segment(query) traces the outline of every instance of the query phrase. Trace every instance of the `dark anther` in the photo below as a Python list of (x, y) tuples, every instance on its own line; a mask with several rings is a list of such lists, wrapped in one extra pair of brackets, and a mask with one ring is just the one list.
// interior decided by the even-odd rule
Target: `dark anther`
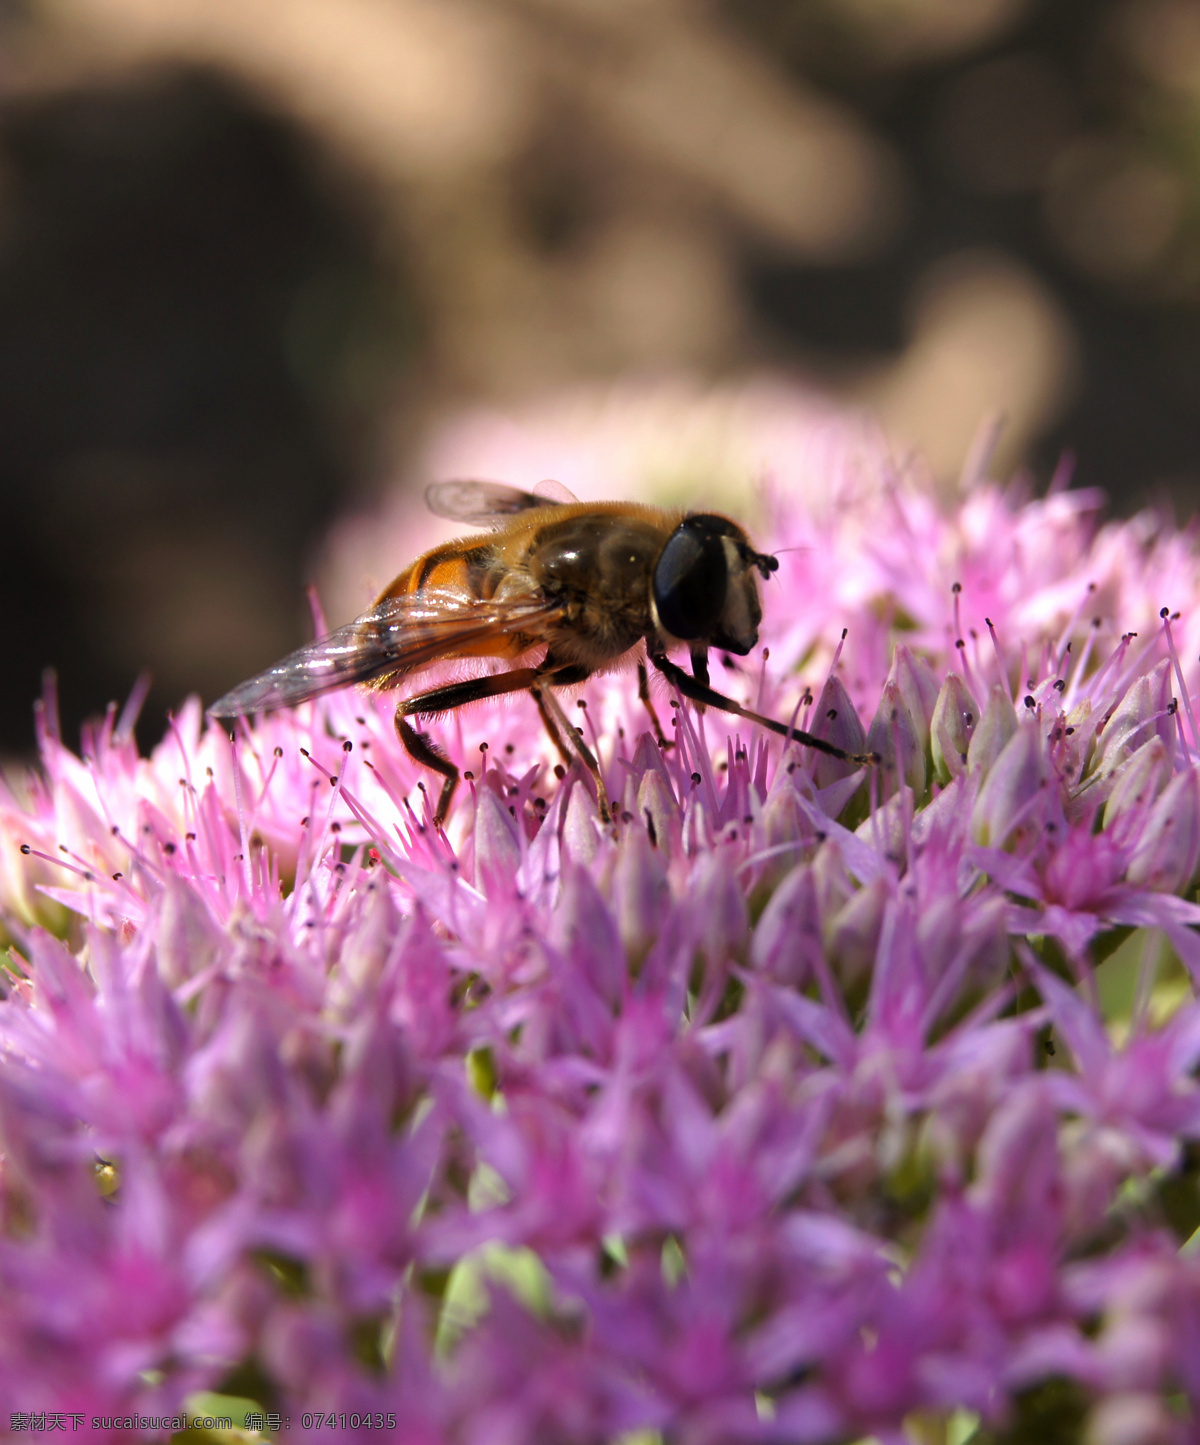
[(1036, 707), (1035, 699), (1031, 695), (1027, 695), (1024, 699), (1024, 704), (1028, 710)]
[(470, 770), (466, 770), (463, 774), (464, 779), (470, 782), (474, 781), (475, 776), (474, 772)]
[(171, 842), (167, 842), (164, 846), (164, 852), (169, 856), (173, 855), (176, 851), (176, 845)]
[(343, 740), (342, 748), (344, 752), (348, 753), (352, 751), (353, 747), (353, 742), (349, 739)]
[(1065, 729), (1065, 736), (1071, 736), (1075, 731), (1075, 727), (1069, 727)]
[(566, 777), (566, 769), (564, 765), (560, 763), (554, 765), (554, 775), (560, 782)]
[(1168, 607), (1165, 606), (1160, 609), (1160, 618), (1167, 619), (1170, 615)]
[(119, 871), (112, 873), (112, 881), (121, 881), (123, 874)]
[(310, 758), (310, 754), (308, 750), (302, 747), (300, 749), (300, 754), (306, 758)]
[(952, 593), (957, 594), (961, 593), (962, 589), (961, 582), (955, 581), (952, 585)]
[(973, 714), (969, 712), (964, 714), (964, 723), (966, 727), (971, 728), (974, 726), (975, 719)]
[(487, 742), (482, 742), (479, 746), (479, 750), (482, 754), (486, 754), (489, 749), (489, 746)]
[(699, 772), (694, 772), (690, 775), (693, 785), (699, 785), (703, 779)]
[(831, 721), (836, 719), (838, 714), (836, 709), (831, 709), (827, 711), (826, 717)]
[(281, 746), (276, 746), (273, 751), (274, 756), (277, 758), (282, 758), (283, 754), (283, 750)]
[(1060, 693), (1064, 691), (1066, 684), (1064, 679), (1057, 679), (1053, 685), (1055, 690), (1059, 691)]
[(20, 845), (20, 852), (28, 857), (32, 852), (31, 846), (26, 843)]
[(120, 830), (118, 825), (113, 825), (110, 829), (110, 834), (115, 837), (119, 835)]
[(959, 637), (955, 642), (955, 647), (960, 650), (965, 650), (965, 640)]
[[(196, 839), (196, 834), (193, 832), (187, 832), (185, 835), (185, 841), (190, 842), (194, 842)], [(303, 820), (307, 823), (307, 819)]]
[(341, 823), (335, 820), (330, 825), (330, 831), (333, 833), (339, 833), (342, 829)]

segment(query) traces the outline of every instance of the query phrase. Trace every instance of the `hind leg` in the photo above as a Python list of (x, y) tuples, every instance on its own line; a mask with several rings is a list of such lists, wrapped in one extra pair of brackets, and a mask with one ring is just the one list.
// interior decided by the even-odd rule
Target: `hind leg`
[(526, 668), (446, 685), (404, 700), (398, 704), (394, 719), (395, 727), (401, 743), (414, 760), (438, 773), (444, 780), (434, 815), (435, 827), (444, 823), (460, 774), (456, 765), (425, 735), (416, 731), (406, 719), (411, 716), (431, 716), (451, 711), (460, 706), (516, 691), (530, 689), (539, 676), (534, 668)]

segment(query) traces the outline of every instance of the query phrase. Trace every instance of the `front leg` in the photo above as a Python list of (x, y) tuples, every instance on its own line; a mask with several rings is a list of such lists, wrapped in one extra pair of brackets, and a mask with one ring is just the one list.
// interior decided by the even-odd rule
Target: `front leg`
[(877, 753), (852, 754), (825, 740), (750, 710), (687, 673), (664, 655), (651, 653), (650, 661), (677, 689), (681, 695), (696, 703), (711, 706), (754, 722), (779, 735), (837, 758), (862, 765), (875, 763), (880, 760)]
[(656, 740), (660, 748), (664, 752), (673, 746), (672, 742), (666, 738), (650, 696), (647, 670), (645, 664), (639, 660), (637, 666), (638, 688), (638, 695), (650, 718)]

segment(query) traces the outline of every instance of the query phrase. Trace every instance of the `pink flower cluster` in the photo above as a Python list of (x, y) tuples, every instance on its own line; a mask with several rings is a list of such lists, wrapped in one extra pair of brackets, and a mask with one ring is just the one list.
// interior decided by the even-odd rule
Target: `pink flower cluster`
[(780, 481), (766, 494), (759, 545), (791, 548), (765, 592), (764, 655), (715, 667), (714, 682), (740, 699), (883, 760), (860, 771), (659, 694), (675, 743), (660, 751), (629, 673), (589, 683), (578, 708), (616, 804), (616, 831), (602, 828), (586, 777), (556, 775), (531, 702), (511, 700), (432, 725), (469, 773), (444, 834), (432, 830), (424, 776), (395, 741), (386, 698), (342, 693), (225, 736), (189, 702), (147, 759), (115, 714), (86, 733), (78, 757), (59, 739), (51, 697), (40, 710), (41, 771), (0, 794), (0, 924), (10, 944), (0, 1026), (0, 1410), (172, 1415), (198, 1390), (224, 1391), (289, 1419), (288, 1438), (328, 1438), (316, 1414), (395, 1414), (389, 1438), (415, 1445), (878, 1441), (1075, 1438), (1125, 1445), (1194, 1440), (1200, 1426), (1200, 1132), (1199, 740), (1190, 702), (1200, 651), (1200, 556), (1195, 539), (1147, 516), (1097, 528), (1095, 496), (1061, 489), (1036, 502), (982, 483), (951, 504), (900, 477), (831, 470), (829, 504), (814, 515)]

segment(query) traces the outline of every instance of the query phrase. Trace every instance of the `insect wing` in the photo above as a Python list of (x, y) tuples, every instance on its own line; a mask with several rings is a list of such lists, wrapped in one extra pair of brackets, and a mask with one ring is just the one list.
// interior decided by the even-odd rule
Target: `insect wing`
[(526, 631), (534, 636), (548, 623), (561, 618), (561, 608), (537, 598), (479, 601), (459, 593), (428, 591), (387, 598), (359, 618), (288, 655), (272, 667), (236, 687), (206, 710), (213, 719), (228, 719), (297, 705), (320, 695), (354, 683), (369, 682), (392, 671), (416, 669), (480, 643)]
[(552, 478), (542, 480), (534, 485), (533, 494), (543, 506), (554, 505), (565, 505), (578, 504), (580, 500), (562, 483)]
[(434, 483), (427, 487), (425, 495), (428, 509), (439, 517), (481, 526), (497, 526), (507, 519), (529, 510), (561, 505), (575, 500), (566, 488), (555, 482), (540, 482), (535, 492), (528, 492), (502, 483), (478, 480), (461, 480)]

